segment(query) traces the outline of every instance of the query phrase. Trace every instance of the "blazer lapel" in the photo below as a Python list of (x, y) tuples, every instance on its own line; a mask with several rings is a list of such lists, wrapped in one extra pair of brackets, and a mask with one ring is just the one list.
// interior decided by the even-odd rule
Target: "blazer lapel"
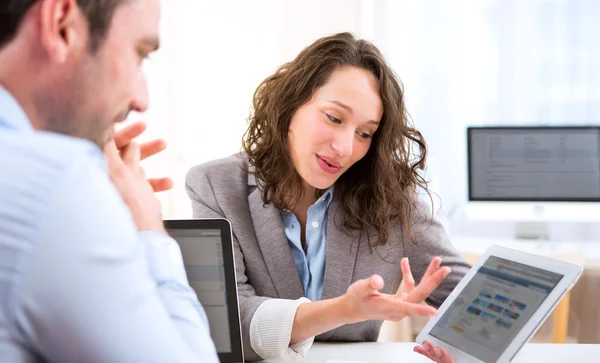
[[(338, 200), (334, 192), (334, 198), (329, 206), (327, 222), (327, 233), (326, 264), (322, 298), (323, 300), (337, 297), (345, 294), (352, 280), (355, 265), (359, 246), (358, 239), (354, 236), (349, 235), (343, 231), (343, 227), (344, 212), (339, 206)], [(318, 335), (318, 340), (328, 340), (335, 333), (336, 328)]]
[[(255, 231), (256, 237), (273, 284), (277, 292), (279, 298), (288, 299), (297, 299), (304, 296), (303, 288), (299, 278), (284, 229), (282, 220), (279, 211), (271, 204), (264, 206), (259, 188), (255, 187), (248, 198), (250, 211)], [(252, 178), (249, 178), (249, 185), (256, 185)]]
[(344, 212), (339, 206), (338, 199), (334, 194), (334, 198), (331, 203), (328, 211), (327, 226), (326, 264), (322, 299), (327, 299), (337, 297), (345, 294), (348, 287), (352, 281), (353, 273), (359, 247), (359, 241), (356, 236), (350, 235), (343, 231), (343, 227)]

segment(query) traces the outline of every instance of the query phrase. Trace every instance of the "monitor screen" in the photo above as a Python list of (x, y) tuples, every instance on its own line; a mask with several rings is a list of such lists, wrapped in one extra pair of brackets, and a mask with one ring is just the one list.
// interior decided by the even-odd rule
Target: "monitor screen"
[(232, 352), (232, 347), (229, 316), (227, 300), (227, 290), (224, 266), (224, 258), (221, 237), (221, 230), (217, 229), (169, 229), (169, 233), (178, 243), (181, 249), (186, 271), (190, 286), (194, 289), (205, 311), (210, 324), (211, 336), (219, 353)]
[(440, 318), (431, 331), (431, 335), (485, 362), (493, 362), (497, 360), (564, 276), (560, 274), (497, 257), (491, 256), (477, 272)]
[(565, 202), (600, 201), (600, 127), (473, 127), (468, 129), (468, 161), (469, 201), (561, 201)]

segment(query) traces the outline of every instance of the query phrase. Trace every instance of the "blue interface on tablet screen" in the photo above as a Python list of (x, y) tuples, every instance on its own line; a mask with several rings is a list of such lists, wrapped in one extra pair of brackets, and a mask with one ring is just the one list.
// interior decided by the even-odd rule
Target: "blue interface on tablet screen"
[(498, 359), (523, 327), (559, 282), (564, 275), (492, 256), (481, 267), (441, 317), (429, 334), (485, 362), (493, 362)]

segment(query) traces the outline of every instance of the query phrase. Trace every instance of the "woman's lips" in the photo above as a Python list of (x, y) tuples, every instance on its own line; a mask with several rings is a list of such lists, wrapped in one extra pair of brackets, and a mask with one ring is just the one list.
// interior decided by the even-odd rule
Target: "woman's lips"
[(317, 159), (317, 161), (322, 170), (330, 174), (335, 174), (339, 172), (341, 168), (341, 165), (336, 161), (330, 158), (323, 156), (316, 155)]

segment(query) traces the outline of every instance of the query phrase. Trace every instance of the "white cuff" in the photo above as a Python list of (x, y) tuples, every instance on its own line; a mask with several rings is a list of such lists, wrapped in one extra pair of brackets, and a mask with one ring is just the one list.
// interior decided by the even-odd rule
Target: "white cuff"
[(256, 311), (251, 321), (249, 334), (252, 349), (260, 356), (264, 359), (278, 359), (289, 360), (305, 357), (314, 340), (314, 336), (303, 341), (290, 346), (291, 334), (294, 321), (297, 309), (301, 304), (311, 301), (304, 297), (297, 300), (273, 299), (267, 300), (260, 305)]

